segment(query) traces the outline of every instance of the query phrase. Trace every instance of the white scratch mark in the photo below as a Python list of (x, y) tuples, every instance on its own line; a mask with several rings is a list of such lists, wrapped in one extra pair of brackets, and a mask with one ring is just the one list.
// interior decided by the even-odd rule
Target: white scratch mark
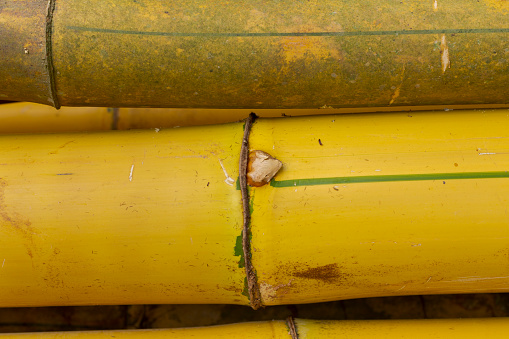
[(382, 170), (379, 169), (374, 170), (378, 172)]
[(438, 9), (438, 4), (437, 0), (434, 0), (433, 7), (434, 11), (437, 11)]
[(444, 281), (445, 282), (474, 282), (487, 280), (502, 279), (508, 279), (509, 277), (509, 276), (499, 277), (485, 277), (472, 276), (468, 277), (459, 277), (459, 278), (454, 280)]
[(190, 238), (191, 244), (193, 244), (193, 240), (191, 236)]
[(2, 265), (2, 267), (3, 269), (6, 259), (4, 259)]
[(205, 159), (208, 158), (207, 156), (203, 155), (192, 155), (190, 156), (181, 156), (165, 157), (157, 157), (160, 158), (173, 158), (177, 159), (192, 158), (201, 158)]
[(221, 160), (222, 159), (219, 159), (220, 165), (226, 177), (227, 178), (223, 181), (227, 184), (231, 186), (234, 184), (235, 180), (229, 176)]
[(404, 286), (397, 290), (396, 291), (396, 292), (399, 291), (403, 290), (406, 286), (405, 284)]
[(132, 181), (133, 175), (134, 165), (134, 163), (131, 167), (129, 177), (129, 181), (133, 182)]
[(430, 276), (425, 283), (426, 284), (431, 280), (432, 276)]
[(477, 154), (480, 155), (494, 155), (498, 153), (486, 152), (481, 152)]
[(159, 128), (158, 128), (156, 128), (154, 129), (157, 134), (160, 130)]
[(445, 34), (442, 34), (441, 39), (441, 46), (440, 44), (441, 53), (442, 71), (444, 74), (446, 70), (451, 67), (450, 64), (449, 52), (446, 40), (446, 38)]

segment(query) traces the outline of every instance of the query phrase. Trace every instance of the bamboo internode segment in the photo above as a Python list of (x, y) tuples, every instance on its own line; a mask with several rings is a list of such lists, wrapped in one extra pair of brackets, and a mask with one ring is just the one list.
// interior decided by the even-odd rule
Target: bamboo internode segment
[(51, 90), (51, 82), (48, 65), (46, 45), (47, 12), (48, 0), (10, 0), (0, 3), (0, 100), (24, 101), (28, 100), (54, 106)]
[(250, 143), (253, 149), (267, 150), (283, 163), (283, 168), (270, 185), (251, 190), (253, 208), (251, 227), (253, 235), (253, 264), (256, 269), (264, 303), (268, 305), (314, 302), (345, 298), (422, 294), (509, 291), (509, 269), (507, 264), (509, 247), (508, 210), (509, 188), (509, 116), (506, 110), (489, 112), (461, 112), (325, 116), (312, 118), (278, 119), (261, 119), (253, 126)]
[(0, 214), (0, 306), (162, 303), (226, 303), (249, 304), (248, 298), (243, 295), (245, 272), (239, 265), (239, 256), (235, 256), (235, 246), (242, 229), (241, 199), (234, 184), (238, 174), (239, 151), (243, 127), (241, 123), (211, 127), (135, 132), (1, 137)]
[(165, 1), (147, 0), (142, 3), (124, 0), (111, 1), (51, 0), (7, 0), (0, 5), (0, 49), (5, 56), (0, 65), (0, 99), (33, 101), (48, 104), (127, 107), (144, 106), (163, 107), (258, 108), (307, 108), (481, 103), (486, 104), (506, 103), (509, 94), (508, 25), (509, 6), (506, 1), (484, 0), (478, 1), (452, 0), (392, 2), (377, 0), (358, 2), (342, 0), (263, 2), (252, 0), (235, 3), (212, 1)]
[[(265, 151), (283, 163), (282, 169), (268, 185), (250, 188), (249, 207), (251, 218), (250, 254), (263, 305), (302, 303), (375, 296), (505, 291), (509, 289), (507, 207), (509, 196), (509, 115), (506, 109), (489, 111), (439, 112), (345, 115), (255, 120), (249, 138), (250, 149)], [(78, 134), (1, 136), (0, 141), (0, 306), (162, 303), (220, 303), (251, 304), (244, 266), (242, 200), (237, 177), (244, 123), (163, 130)]]
[(349, 320), (339, 321), (295, 319), (295, 335), (291, 334), (287, 323), (283, 321), (275, 321), (244, 323), (205, 327), (170, 329), (144, 330), (69, 332), (52, 332), (40, 333), (0, 334), (1, 339), (23, 339), (35, 337), (43, 339), (105, 339), (113, 337), (120, 339), (135, 339), (148, 338), (152, 339), (181, 338), (211, 338), (284, 339), (341, 338), (355, 339), (372, 338), (388, 339), (393, 338), (423, 339), (432, 338), (440, 339), (459, 338), (506, 338), (509, 327), (509, 322), (507, 318), (482, 318), (478, 319), (452, 319), (430, 320), (395, 320), (355, 321)]
[[(227, 123), (241, 121), (254, 110), (246, 109), (231, 110), (227, 109), (157, 108), (124, 108), (102, 107), (63, 107), (58, 110), (50, 106), (25, 102), (0, 105), (0, 134), (23, 133), (52, 133), (139, 129), (180, 127)], [(509, 108), (509, 104), (503, 105), (464, 105), (430, 106), (368, 107), (333, 109), (258, 109), (254, 111), (258, 117), (287, 117), (311, 115), (357, 113), (383, 113), (399, 111), (409, 113), (419, 111), (443, 111), (475, 109), (487, 113), (496, 108)]]

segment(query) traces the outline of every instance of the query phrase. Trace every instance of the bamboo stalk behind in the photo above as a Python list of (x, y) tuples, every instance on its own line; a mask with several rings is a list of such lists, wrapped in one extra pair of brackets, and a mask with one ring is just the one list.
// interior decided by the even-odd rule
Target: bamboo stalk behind
[[(269, 185), (251, 188), (251, 254), (263, 305), (305, 303), (374, 296), (487, 292), (503, 292), (509, 288), (507, 260), (508, 247), (507, 204), (509, 197), (509, 138), (507, 110), (485, 111), (345, 115), (281, 119), (257, 119), (249, 136), (251, 148), (268, 152), (283, 162), (283, 169)], [(243, 266), (241, 196), (236, 186), (243, 122), (223, 125), (169, 130), (83, 134), (4, 136), (0, 138), (1, 179), (0, 202), (0, 302), (1, 306), (166, 303), (219, 303), (250, 304)]]
[[(181, 108), (134, 108), (90, 107), (63, 107), (58, 110), (50, 106), (25, 102), (20, 102), (0, 105), (0, 133), (4, 134), (13, 133), (51, 133), (138, 129), (165, 128), (216, 124), (240, 121), (250, 114), (254, 110), (248, 109), (203, 109)], [(317, 109), (258, 109), (254, 112), (260, 117), (282, 117), (333, 114), (360, 113), (374, 113), (457, 110), (489, 110), (497, 108), (508, 108), (509, 105), (455, 105), (380, 107), (341, 108)]]
[[(363, 338), (453, 338), (478, 338), (482, 337), (497, 338), (506, 338), (509, 325), (507, 318), (482, 318), (478, 319), (409, 320), (347, 321), (334, 321), (295, 319), (296, 331), (299, 339), (312, 338), (346, 338), (350, 339)], [(258, 338), (287, 339), (298, 338), (289, 334), (289, 329), (286, 321), (270, 321), (264, 322), (242, 323), (207, 327), (153, 330), (109, 331), (81, 332), (52, 332), (40, 333), (0, 334), (1, 339), (21, 339), (36, 337), (43, 339), (104, 339), (113, 337), (121, 339), (129, 339), (148, 338), (152, 339), (175, 338), (245, 338), (254, 339)]]
[(0, 50), (5, 57), (0, 65), (0, 99), (72, 106), (241, 108), (299, 108), (463, 104), (507, 104), (509, 80), (507, 6), (505, 1), (482, 0), (478, 1), (457, 0), (392, 2), (377, 0), (358, 2), (330, 0), (299, 2), (263, 2), (252, 0), (239, 3), (221, 3), (209, 1), (174, 1), (170, 3), (150, 0), (141, 3), (124, 0), (111, 1), (93, 0), (85, 2), (77, 0), (55, 1), (38, 0), (8, 0), (0, 6)]
[(283, 339), (288, 338), (286, 326), (284, 321), (273, 321), (271, 322), (257, 322), (205, 327), (156, 330), (133, 330), (111, 331), (67, 332), (28, 333), (14, 334), (0, 334), (0, 338), (7, 339), (22, 339), (36, 336), (42, 339), (59, 338), (69, 338), (78, 339), (82, 338), (104, 339), (113, 337), (124, 339), (150, 338), (154, 339), (175, 338), (209, 338), (213, 339), (226, 338), (246, 338), (251, 339), (266, 338)]

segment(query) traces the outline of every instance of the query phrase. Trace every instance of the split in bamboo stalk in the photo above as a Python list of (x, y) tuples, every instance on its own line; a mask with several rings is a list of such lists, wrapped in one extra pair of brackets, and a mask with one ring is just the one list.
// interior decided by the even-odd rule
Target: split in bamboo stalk
[(253, 0), (231, 3), (180, 0), (169, 2), (147, 0), (142, 3), (124, 0), (111, 1), (95, 0), (8, 0), (0, 3), (0, 51), (3, 57), (0, 66), (0, 99), (37, 102), (54, 106), (71, 105), (127, 107), (300, 108), (420, 105), (443, 104), (504, 104), (509, 96), (509, 33), (507, 1), (482, 0), (476, 2), (464, 0), (389, 2), (378, 0), (368, 0), (361, 3), (343, 0), (263, 2)]
[[(443, 339), (456, 338), (461, 339), (486, 337), (491, 338), (506, 338), (509, 327), (509, 322), (507, 318), (481, 318), (479, 319), (452, 319), (430, 320), (387, 320), (355, 321), (351, 320), (339, 321), (310, 320), (300, 319), (284, 321), (274, 321), (243, 323), (206, 327), (170, 329), (103, 331), (71, 332), (24, 333), (16, 334), (0, 334), (0, 339), (26, 339), (36, 337), (42, 339), (108, 339), (112, 337), (119, 339), (128, 339), (205, 338), (210, 339), (219, 338), (268, 339), (345, 338), (351, 339), (374, 338), (386, 339), (393, 338), (411, 339), (430, 338)], [(295, 333), (290, 331), (289, 321), (295, 324)]]
[[(507, 110), (443, 112), (346, 115), (256, 120), (249, 136), (250, 149), (265, 151), (284, 164), (270, 184), (250, 188), (250, 257), (256, 282), (248, 289), (244, 264), (242, 200), (239, 188), (239, 159), (244, 123), (154, 131), (113, 132), (86, 134), (0, 136), (0, 306), (21, 306), (159, 303), (229, 303), (254, 306), (319, 302), (360, 297), (481, 292), (500, 292), (509, 290), (507, 207), (509, 196), (509, 115)], [(253, 288), (259, 288), (260, 301), (248, 300)]]

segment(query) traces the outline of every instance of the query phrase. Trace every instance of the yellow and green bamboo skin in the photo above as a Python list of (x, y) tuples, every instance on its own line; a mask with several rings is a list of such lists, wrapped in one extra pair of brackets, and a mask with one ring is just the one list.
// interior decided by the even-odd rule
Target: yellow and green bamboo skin
[[(334, 321), (295, 319), (295, 325), (299, 339), (326, 338), (343, 338), (350, 339), (373, 338), (419, 338), (435, 338), (439, 339), (458, 338), (506, 338), (509, 327), (508, 318), (482, 318), (479, 319), (410, 320), (344, 321)], [(242, 323), (207, 327), (149, 330), (113, 331), (78, 332), (61, 332), (0, 334), (1, 339), (25, 339), (29, 338), (52, 339), (105, 339), (113, 337), (121, 339), (137, 339), (148, 338), (153, 339), (176, 338), (241, 338), (256, 339), (260, 338), (281, 339), (292, 339), (285, 321)]]
[(147, 0), (140, 2), (112, 0), (7, 0), (0, 5), (0, 50), (3, 56), (0, 66), (0, 99), (37, 102), (52, 105), (130, 107), (301, 108), (454, 104), (506, 104), (509, 94), (509, 4), (501, 0), (380, 1), (370, 0), (361, 2), (329, 0), (300, 2), (296, 1), (178, 1), (166, 2)]
[[(509, 158), (509, 115), (507, 110), (343, 115), (256, 120), (250, 134), (250, 148), (266, 151), (283, 162), (283, 168), (268, 186), (250, 188), (252, 261), (264, 305), (305, 303), (364, 297), (421, 294), (500, 292), (509, 290), (508, 242)], [(230, 303), (248, 305), (242, 246), (242, 203), (237, 179), (243, 122), (224, 125), (144, 131), (111, 132), (91, 134), (24, 135), (0, 137), (0, 306), (29, 306), (158, 303)]]

